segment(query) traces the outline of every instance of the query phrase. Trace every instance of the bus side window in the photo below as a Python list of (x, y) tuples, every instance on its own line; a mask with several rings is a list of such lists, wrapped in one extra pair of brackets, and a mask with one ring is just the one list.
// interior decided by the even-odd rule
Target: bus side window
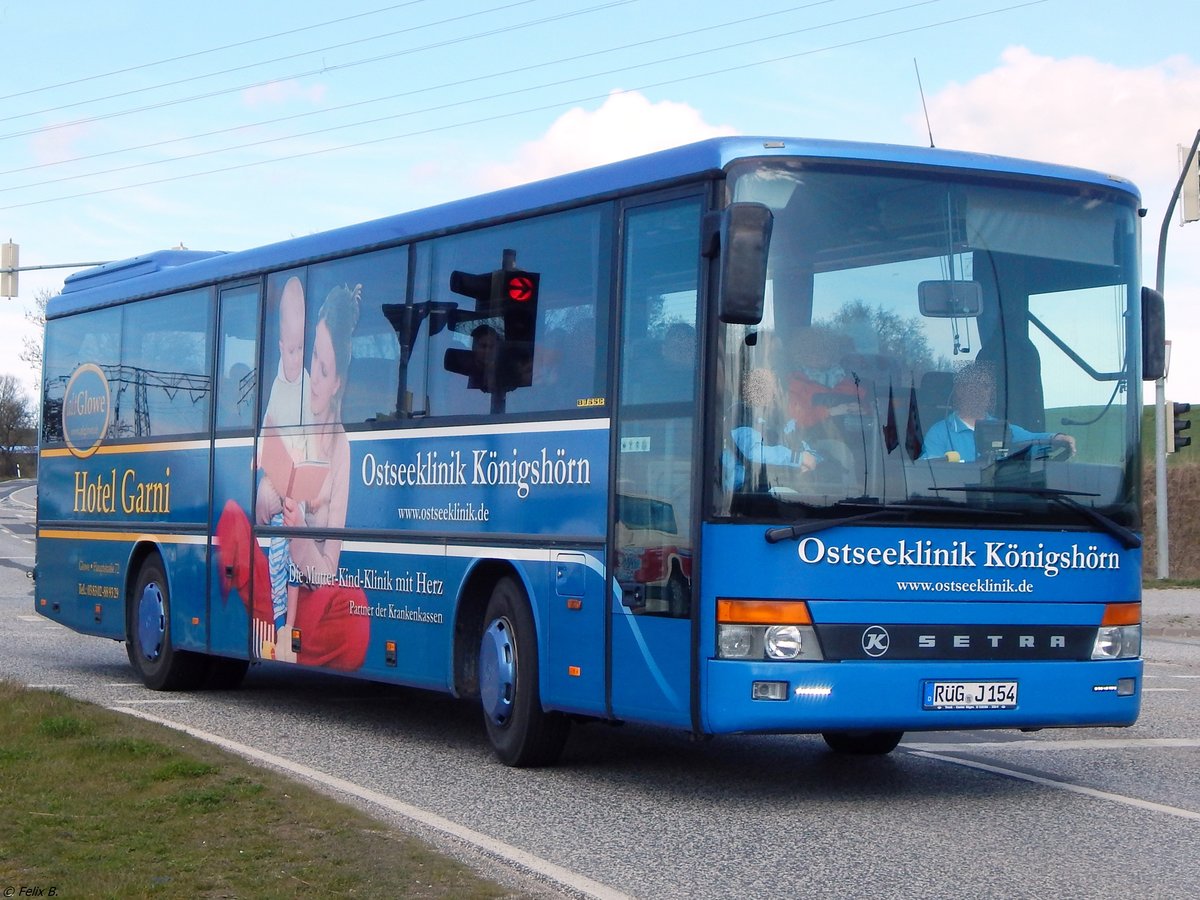
[(238, 431), (254, 429), (255, 394), (257, 385), (257, 327), (259, 291), (256, 285), (223, 290), (220, 294), (220, 320), (218, 356), (218, 377), (215, 384), (217, 404), (216, 428), (221, 431)]
[[(607, 352), (606, 313), (600, 304), (608, 294), (609, 204), (604, 204), (438, 239), (418, 248), (416, 297), (457, 304), (459, 320), (430, 336), (428, 377), (431, 415), (488, 415), (497, 409), (509, 414), (568, 412), (603, 408)], [(506, 249), (515, 251), (515, 267), (541, 276), (537, 305), (536, 337), (531, 373), (522, 371), (519, 377), (505, 377), (503, 351), (497, 359), (497, 378), (487, 379), (490, 339), (503, 337), (503, 315), (476, 308), (476, 300), (449, 290), (452, 271), (483, 275), (501, 267)], [(503, 402), (493, 403), (494, 393), (488, 390), (499, 382)]]

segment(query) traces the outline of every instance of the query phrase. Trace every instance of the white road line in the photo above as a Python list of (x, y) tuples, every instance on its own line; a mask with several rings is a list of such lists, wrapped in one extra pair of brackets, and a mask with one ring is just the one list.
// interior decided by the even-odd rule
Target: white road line
[(194, 703), (192, 699), (122, 699), (114, 702), (130, 705), (184, 705)]
[(66, 683), (32, 683), (24, 685), (26, 688), (31, 689), (47, 690), (66, 689), (76, 686), (74, 684)]
[(1008, 741), (986, 741), (930, 742), (904, 741), (901, 746), (906, 749), (934, 752), (969, 752), (983, 750), (1014, 749), (1041, 751), (1113, 750), (1134, 749), (1187, 749), (1200, 748), (1200, 739), (1188, 738), (1112, 738), (1108, 739), (1052, 740), (1020, 739)]
[(140, 710), (118, 707), (110, 707), (117, 711), (160, 724), (221, 747), (244, 757), (259, 761), (377, 805), (420, 824), (456, 838), (540, 876), (557, 882), (569, 889), (597, 900), (629, 900), (628, 896), (597, 882), (514, 847), (427, 811), (343, 779), (214, 734), (154, 716)]
[(1200, 821), (1200, 812), (1180, 808), (1039, 776), (1003, 767), (922, 750), (913, 750), (914, 755), (920, 756), (952, 764), (1026, 781), (1048, 787), (1093, 798), (1117, 803), (1152, 812), (1162, 813), (1193, 821)]
[(1190, 689), (1186, 688), (1145, 688), (1141, 689), (1143, 693), (1156, 692), (1190, 692)]

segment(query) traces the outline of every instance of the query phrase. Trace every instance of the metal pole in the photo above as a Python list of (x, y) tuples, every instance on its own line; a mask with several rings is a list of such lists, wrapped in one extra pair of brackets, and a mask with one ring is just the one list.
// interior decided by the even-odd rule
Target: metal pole
[[(1165, 377), (1155, 380), (1155, 417), (1156, 439), (1155, 445), (1156, 493), (1157, 561), (1157, 578), (1164, 579), (1169, 578), (1169, 541), (1166, 445), (1167, 428), (1172, 426), (1167, 422), (1165, 403)], [(1164, 295), (1166, 243), (1168, 232), (1168, 226), (1192, 160), (1200, 143), (1200, 130), (1198, 130), (1188, 155), (1184, 161), (1180, 175), (1164, 216), (1160, 232), (1157, 261), (1156, 289)]]

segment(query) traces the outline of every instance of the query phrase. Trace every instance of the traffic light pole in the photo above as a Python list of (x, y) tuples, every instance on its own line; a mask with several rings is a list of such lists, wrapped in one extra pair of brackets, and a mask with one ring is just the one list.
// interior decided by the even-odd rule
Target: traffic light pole
[[(1166, 454), (1168, 425), (1166, 413), (1165, 375), (1155, 381), (1155, 423), (1156, 433), (1155, 450), (1156, 496), (1157, 573), (1159, 579), (1169, 578), (1169, 538), (1167, 473)], [(1198, 131), (1182, 167), (1180, 175), (1164, 216), (1160, 232), (1157, 261), (1156, 288), (1160, 294), (1164, 294), (1166, 244), (1169, 224), (1193, 158), (1200, 143), (1200, 131)]]

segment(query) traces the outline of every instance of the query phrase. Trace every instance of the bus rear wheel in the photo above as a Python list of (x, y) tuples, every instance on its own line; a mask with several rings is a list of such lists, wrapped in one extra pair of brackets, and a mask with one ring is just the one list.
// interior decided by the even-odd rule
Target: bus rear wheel
[(157, 556), (150, 556), (141, 566), (127, 610), (127, 654), (133, 667), (147, 687), (159, 691), (189, 690), (199, 688), (207, 673), (207, 660), (203, 655), (174, 649), (171, 640), (169, 591), (161, 561)]
[(499, 759), (511, 767), (534, 767), (554, 764), (560, 756), (569, 731), (569, 720), (560, 714), (548, 713), (541, 706), (536, 636), (533, 618), (523, 590), (512, 578), (505, 577), (497, 583), (487, 605), (479, 656), (480, 694), (488, 737)]
[(829, 748), (836, 753), (847, 755), (886, 755), (896, 748), (903, 737), (903, 731), (871, 731), (867, 732), (824, 732), (822, 736)]

